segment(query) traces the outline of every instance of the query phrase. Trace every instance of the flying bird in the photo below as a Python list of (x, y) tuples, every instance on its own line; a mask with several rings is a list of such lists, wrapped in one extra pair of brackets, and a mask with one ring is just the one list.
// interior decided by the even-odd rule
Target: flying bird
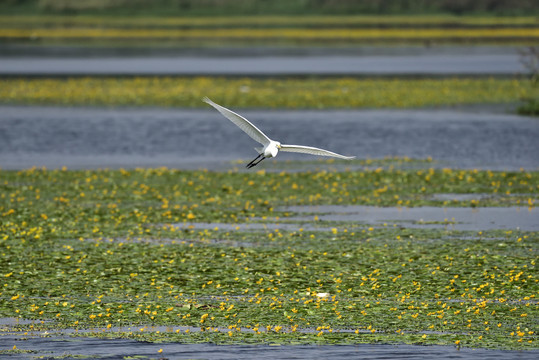
[(345, 156), (326, 150), (314, 147), (297, 145), (289, 145), (281, 144), (280, 142), (272, 140), (248, 120), (236, 113), (220, 105), (215, 103), (207, 97), (202, 100), (220, 112), (225, 117), (236, 125), (248, 135), (264, 147), (256, 148), (255, 149), (259, 154), (257, 157), (247, 164), (246, 168), (251, 168), (257, 165), (265, 159), (277, 156), (279, 150), (287, 152), (293, 152), (332, 157), (349, 160), (354, 159), (356, 156)]

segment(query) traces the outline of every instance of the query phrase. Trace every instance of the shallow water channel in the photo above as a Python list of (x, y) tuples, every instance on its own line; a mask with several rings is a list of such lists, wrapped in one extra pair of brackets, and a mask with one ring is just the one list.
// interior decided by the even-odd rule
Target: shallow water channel
[(431, 228), (447, 228), (455, 230), (469, 230), (473, 231), (498, 229), (530, 231), (539, 231), (539, 212), (537, 208), (517, 207), (462, 208), (454, 207), (443, 208), (431, 206), (410, 208), (363, 206), (293, 206), (286, 209), (299, 213), (300, 215), (289, 219), (294, 220), (305, 220), (312, 219), (312, 215), (304, 216), (300, 213), (319, 213), (318, 218), (324, 221), (340, 221), (366, 223), (380, 226), (385, 223), (397, 224), (397, 226)]
[(21, 353), (12, 355), (0, 354), (0, 359), (35, 359), (38, 355), (48, 359), (60, 358), (65, 359), (85, 359), (122, 360), (127, 358), (174, 359), (360, 359), (364, 358), (373, 359), (470, 359), (502, 359), (506, 360), (517, 359), (536, 359), (539, 355), (539, 351), (511, 351), (459, 348), (448, 346), (374, 345), (369, 344), (324, 346), (316, 345), (279, 346), (263, 345), (227, 345), (164, 343), (158, 344), (119, 339), (76, 338), (58, 336), (48, 337), (28, 337), (22, 340), (20, 336), (1, 336), (0, 341), (0, 349), (12, 348), (15, 344), (19, 350), (35, 350), (35, 352)]
[[(429, 206), (412, 208), (398, 207), (348, 206), (330, 205), (326, 206), (293, 206), (284, 208), (279, 210), (294, 212), (298, 214), (283, 219), (284, 222), (258, 222), (231, 224), (227, 223), (198, 223), (190, 222), (170, 224), (180, 229), (202, 229), (228, 231), (250, 231), (273, 230), (277, 229), (291, 231), (297, 231), (301, 229), (308, 231), (330, 231), (332, 226), (322, 223), (318, 224), (318, 221), (345, 222), (352, 226), (373, 225), (378, 227), (385, 226), (395, 226), (411, 228), (433, 228), (466, 231), (506, 230), (539, 231), (539, 210), (535, 207), (497, 207), (469, 208), (447, 207), (443, 208)], [(317, 221), (313, 221), (314, 216), (318, 217)]]

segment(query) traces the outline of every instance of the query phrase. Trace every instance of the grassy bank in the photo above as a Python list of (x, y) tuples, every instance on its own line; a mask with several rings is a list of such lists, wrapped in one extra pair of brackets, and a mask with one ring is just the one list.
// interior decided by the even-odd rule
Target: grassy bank
[[(443, 205), (430, 197), (435, 193), (465, 193), (492, 194), (489, 199), (449, 203), (444, 205), (487, 206), (514, 204), (533, 206), (537, 201), (539, 173), (443, 170), (418, 170), (374, 169), (360, 172), (284, 173), (210, 173), (203, 171), (145, 170), (51, 171), (34, 169), (20, 172), (2, 171), (0, 203), (1, 287), (0, 317), (47, 320), (41, 323), (20, 326), (21, 330), (98, 329), (91, 336), (135, 338), (139, 340), (232, 343), (407, 343), (521, 349), (538, 348), (535, 320), (539, 316), (536, 298), (539, 288), (536, 268), (538, 232), (504, 231), (458, 232), (449, 228), (417, 229), (391, 225), (377, 226), (349, 223), (318, 223), (332, 230), (263, 231), (181, 230), (173, 223), (217, 221), (231, 223), (284, 221), (291, 213), (278, 207), (297, 204), (322, 204)], [(152, 325), (169, 325), (169, 329), (152, 330)], [(378, 162), (378, 166), (394, 164), (395, 159)], [(118, 330), (123, 325), (134, 330)]]
[(323, 79), (264, 79), (248, 78), (240, 79), (203, 77), (181, 78), (149, 77), (151, 78), (82, 78), (60, 79), (4, 79), (0, 88), (0, 102), (6, 104), (77, 105), (114, 106), (160, 106), (203, 107), (201, 97), (208, 96), (217, 102), (232, 107), (286, 108), (358, 108), (365, 107), (380, 108), (385, 107), (402, 108), (472, 104), (513, 104), (524, 98), (538, 98), (537, 87), (533, 87), (530, 81), (523, 79), (467, 79), (463, 78), (443, 79), (359, 79), (349, 78)]

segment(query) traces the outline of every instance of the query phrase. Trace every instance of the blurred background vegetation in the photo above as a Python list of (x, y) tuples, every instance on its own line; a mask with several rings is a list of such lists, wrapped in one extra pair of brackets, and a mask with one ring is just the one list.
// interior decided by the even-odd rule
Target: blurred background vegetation
[(539, 6), (536, 0), (255, 0), (98, 0), (1, 0), (0, 5), (0, 10), (4, 14), (106, 14), (117, 15), (121, 14), (142, 15), (190, 16), (197, 15), (270, 15), (331, 14), (429, 14), (437, 13), (446, 14), (534, 15), (539, 14)]
[[(445, 52), (452, 52), (451, 47), (472, 48), (492, 48), (510, 53), (520, 48), (520, 57), (527, 74), (526, 78), (518, 77), (514, 80), (519, 86), (507, 87), (508, 79), (499, 79), (486, 86), (482, 78), (467, 83), (474, 96), (464, 96), (441, 79), (433, 79), (437, 89), (420, 87), (419, 95), (414, 99), (408, 92), (402, 94), (402, 99), (387, 101), (365, 101), (356, 93), (350, 93), (343, 104), (324, 104), (319, 99), (321, 79), (313, 86), (305, 81), (296, 84), (295, 92), (312, 94), (318, 106), (358, 106), (384, 107), (449, 105), (471, 101), (481, 103), (520, 102), (519, 113), (539, 115), (539, 46), (539, 0), (0, 0), (0, 47), (5, 50), (49, 48), (53, 49), (85, 48), (86, 54), (90, 48), (152, 49), (263, 48), (324, 48), (333, 50), (339, 47), (356, 49), (376, 46), (396, 49), (409, 46), (413, 49), (443, 47)], [(9, 94), (1, 93), (0, 102), (56, 103), (64, 95), (50, 89), (63, 89), (61, 85), (46, 89), (39, 86), (39, 82), (15, 81), (10, 84)], [(124, 82), (102, 82), (96, 87), (111, 95), (107, 100), (128, 105), (131, 98), (136, 99), (136, 103), (156, 105), (193, 106), (192, 101), (177, 99), (172, 103), (126, 92), (116, 85)], [(87, 89), (82, 98), (92, 99), (90, 88), (70, 83), (73, 89)], [(497, 89), (505, 89), (498, 98), (487, 96), (495, 84)], [(436, 94), (438, 98), (422, 103), (415, 100), (428, 99), (420, 92)], [(329, 93), (340, 93), (339, 79), (334, 80)], [(263, 103), (270, 107), (292, 105), (269, 101), (266, 97)], [(310, 102), (292, 95), (293, 103), (306, 105)], [(379, 92), (379, 82), (373, 91), (382, 99), (388, 95)], [(274, 84), (262, 86), (259, 81), (259, 87), (271, 89), (280, 87)], [(198, 93), (193, 90), (190, 99), (199, 99)], [(406, 89), (412, 83), (401, 84), (396, 76), (396, 82)], [(164, 85), (160, 79), (156, 94)], [(238, 93), (240, 87), (235, 86), (231, 92)], [(58, 99), (43, 100), (55, 94)], [(83, 100), (72, 98), (73, 103), (79, 103)], [(131, 83), (128, 90), (138, 89)], [(27, 84), (32, 84), (32, 89), (24, 89)], [(448, 97), (446, 92), (454, 93), (454, 97)], [(358, 78), (357, 83), (366, 86)], [(95, 100), (99, 104), (106, 100)], [(286, 86), (292, 85), (285, 79)]]

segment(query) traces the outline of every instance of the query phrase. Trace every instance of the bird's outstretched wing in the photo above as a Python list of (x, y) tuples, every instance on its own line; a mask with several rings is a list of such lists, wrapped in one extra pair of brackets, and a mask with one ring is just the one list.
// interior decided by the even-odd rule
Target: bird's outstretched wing
[(215, 103), (207, 97), (202, 100), (207, 103), (213, 107), (217, 110), (224, 116), (230, 120), (254, 140), (265, 146), (270, 143), (271, 140), (260, 130), (250, 122), (246, 119), (238, 114), (226, 108)]
[(281, 151), (289, 152), (304, 153), (314, 155), (323, 156), (334, 157), (342, 159), (350, 160), (355, 158), (355, 156), (346, 156), (342, 155), (326, 150), (318, 148), (306, 146), (296, 145), (286, 145), (282, 144), (280, 150)]

